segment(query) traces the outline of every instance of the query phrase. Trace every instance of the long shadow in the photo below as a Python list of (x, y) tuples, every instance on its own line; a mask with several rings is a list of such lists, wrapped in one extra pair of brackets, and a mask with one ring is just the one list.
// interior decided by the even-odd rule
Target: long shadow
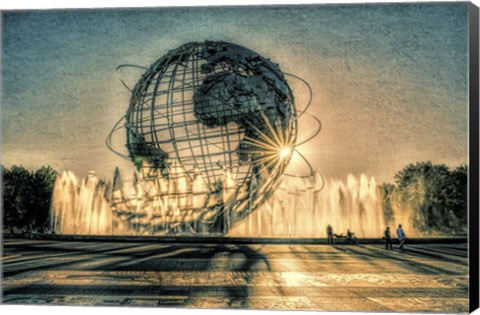
[[(8, 251), (12, 253), (18, 253), (24, 255), (32, 253), (64, 253), (66, 252), (78, 254), (86, 253), (90, 254), (94, 254), (111, 253), (120, 250), (124, 251), (130, 249), (137, 248), (146, 244), (136, 244), (127, 246), (123, 245), (118, 245), (114, 248), (109, 247), (106, 249), (101, 249), (90, 246), (86, 248), (78, 247), (79, 244), (63, 243), (53, 243), (49, 246), (38, 246), (34, 243), (32, 244), (28, 244), (16, 245), (15, 248), (9, 248)], [(103, 246), (105, 245), (100, 243), (99, 246)], [(80, 243), (80, 245), (85, 245), (84, 243)]]
[(468, 250), (466, 249), (456, 249), (458, 250), (448, 248), (438, 247), (440, 248), (433, 250), (436, 252), (445, 254), (456, 257), (462, 258), (468, 258)]
[[(402, 257), (405, 253), (405, 249), (402, 253), (397, 250), (392, 252), (385, 250), (381, 250), (376, 248), (368, 247), (368, 250), (373, 252), (370, 253), (358, 250), (353, 247), (349, 247), (348, 250), (353, 254), (360, 258), (370, 262), (378, 261), (379, 258), (386, 258), (390, 259), (395, 264), (400, 267), (411, 271), (417, 273), (436, 275), (437, 274), (458, 275), (462, 275), (464, 272), (459, 272), (446, 269), (436, 266), (409, 259)], [(428, 257), (421, 255), (415, 255), (415, 257), (423, 258)]]
[[(272, 271), (269, 261), (265, 255), (249, 246), (243, 245), (233, 245), (202, 246), (194, 245), (186, 252), (174, 253), (178, 249), (184, 249), (187, 247), (182, 245), (171, 249), (172, 254), (165, 258), (156, 258), (162, 253), (157, 253), (147, 260), (125, 266), (98, 267), (97, 269), (106, 270), (124, 271), (141, 270), (172, 272), (186, 272), (195, 271), (216, 272), (217, 271), (234, 274), (236, 285), (232, 286), (225, 286), (221, 285), (212, 287), (200, 283), (192, 286), (188, 290), (188, 295), (187, 304), (195, 304), (198, 300), (202, 300), (206, 297), (220, 297), (227, 300), (228, 307), (243, 308), (248, 307), (251, 290), (249, 285), (252, 281), (252, 272), (261, 270)], [(178, 295), (185, 294), (186, 288), (181, 286), (170, 287), (166, 287), (158, 293), (162, 295)], [(158, 261), (157, 265), (154, 261)]]
[(414, 247), (406, 247), (403, 251), (414, 255), (418, 254), (419, 255), (440, 259), (444, 261), (452, 262), (467, 265), (466, 261), (467, 255), (460, 255), (453, 253), (444, 251), (436, 250), (432, 248), (425, 248), (418, 246)]
[[(5, 277), (13, 276), (28, 271), (70, 269), (76, 264), (92, 261), (99, 261), (103, 258), (109, 258), (114, 257), (125, 258), (125, 260), (111, 265), (107, 263), (91, 267), (85, 266), (81, 270), (133, 271), (138, 270), (140, 271), (152, 268), (150, 261), (156, 261), (155, 256), (162, 255), (167, 255), (179, 249), (186, 249), (189, 251), (176, 255), (177, 258), (184, 258), (187, 262), (197, 259), (196, 263), (191, 266), (183, 266), (170, 264), (165, 266), (165, 271), (186, 271), (198, 269), (203, 270), (206, 266), (200, 266), (198, 262), (211, 257), (211, 245), (203, 245), (199, 244), (191, 245), (178, 244), (166, 245), (161, 245), (157, 248), (141, 249), (147, 244), (137, 244), (131, 246), (110, 248), (101, 250), (93, 248), (84, 249), (79, 247), (71, 248), (73, 247), (44, 246), (40, 248), (33, 245), (24, 245), (16, 247), (15, 252), (21, 253), (24, 257), (18, 260), (12, 262), (2, 263)], [(29, 255), (35, 256), (42, 253), (47, 258), (61, 258), (71, 256), (73, 259), (66, 262), (60, 262), (53, 260), (49, 262), (36, 258), (28, 258)], [(75, 259), (75, 256), (83, 256), (86, 255), (91, 257), (82, 259)], [(125, 266), (120, 265), (126, 261), (133, 262)], [(138, 249), (138, 251), (130, 251), (128, 250)]]
[[(114, 294), (124, 294), (128, 297), (133, 292), (141, 292), (147, 295), (157, 294), (159, 299), (164, 295), (187, 295), (186, 305), (195, 303), (199, 301), (208, 301), (208, 298), (219, 297), (226, 299), (229, 307), (248, 308), (253, 272), (258, 271), (271, 271), (271, 266), (266, 256), (249, 246), (243, 245), (181, 245), (165, 246), (146, 250), (140, 253), (123, 252), (126, 248), (118, 248), (102, 250), (85, 250), (78, 248), (59, 248), (54, 246), (50, 247), (37, 248), (30, 246), (19, 246), (17, 250), (29, 250), (35, 253), (48, 251), (55, 252), (61, 252), (66, 255), (71, 255), (73, 260), (59, 263), (54, 261), (46, 265), (30, 266), (25, 266), (4, 271), (4, 277), (10, 277), (26, 271), (67, 270), (129, 271), (198, 271), (213, 272), (218, 271), (235, 274), (235, 285), (221, 285), (215, 286), (198, 284), (194, 285), (183, 285), (167, 286), (155, 284), (145, 286), (127, 285), (78, 285), (68, 286), (64, 285), (32, 284), (19, 287), (15, 286), (3, 292), (5, 297), (14, 294), (35, 294), (35, 292), (48, 292), (52, 295), (79, 294), (83, 292), (90, 292), (97, 295)], [(132, 263), (122, 266), (122, 262), (110, 265), (107, 263), (91, 268), (76, 269), (74, 265), (109, 257), (123, 257)], [(75, 259), (75, 255), (85, 255), (86, 253), (92, 257)], [(144, 244), (130, 246), (129, 249), (141, 248)], [(155, 258), (162, 255), (167, 258)], [(141, 260), (138, 264), (135, 260)], [(177, 264), (181, 260), (183, 264)]]
[[(449, 262), (462, 265), (467, 265), (466, 257), (461, 258), (456, 258), (456, 256), (445, 253), (440, 253), (431, 249), (430, 247), (426, 247), (418, 245), (409, 245), (407, 244), (404, 249), (400, 250), (396, 250), (395, 252), (414, 257), (425, 258), (429, 258), (437, 260), (444, 262)], [(450, 256), (452, 257), (446, 257)]]
[[(33, 255), (40, 253), (44, 254), (48, 258), (61, 258), (71, 256), (73, 259), (65, 262), (59, 262), (54, 260), (43, 264), (41, 259), (28, 259), (28, 255), (23, 259), (10, 263), (2, 262), (3, 276), (8, 277), (13, 276), (28, 271), (49, 270), (53, 269), (56, 270), (63, 269), (68, 270), (76, 264), (92, 261), (97, 261), (102, 258), (119, 257), (131, 260), (146, 258), (152, 255), (165, 254), (176, 250), (180, 248), (185, 248), (185, 245), (168, 245), (157, 248), (141, 251), (143, 252), (133, 252), (121, 253), (119, 248), (104, 250), (95, 250), (64, 247), (65, 248), (51, 247), (36, 248), (33, 246), (22, 246), (17, 249), (21, 254), (25, 254), (29, 253)], [(93, 270), (97, 269), (106, 270), (115, 270), (115, 265), (112, 266), (108, 265), (107, 266), (91, 267), (84, 267), (83, 270)], [(120, 249), (123, 251), (127, 249), (141, 248), (144, 244), (140, 244)], [(75, 256), (83, 256), (86, 255), (91, 256), (83, 259), (75, 259)], [(135, 269), (130, 266), (120, 270), (130, 270)], [(22, 263), (22, 265), (13, 266), (12, 263)], [(196, 245), (197, 248), (203, 245)], [(32, 266), (32, 264), (37, 264), (37, 266)]]
[[(18, 253), (24, 255), (24, 257), (15, 260), (14, 262), (26, 261), (30, 260), (28, 255), (35, 255), (39, 253), (44, 254), (49, 254), (49, 257), (53, 257), (53, 255), (57, 255), (61, 256), (66, 255), (77, 255), (88, 254), (94, 256), (98, 255), (101, 256), (107, 256), (112, 257), (112, 256), (136, 258), (139, 259), (148, 257), (163, 251), (168, 248), (172, 250), (189, 246), (196, 248), (207, 248), (212, 246), (210, 245), (194, 244), (195, 245), (181, 244), (168, 244), (170, 245), (159, 244), (158, 247), (147, 249), (141, 249), (145, 246), (149, 247), (153, 244), (148, 244), (138, 243), (138, 244), (127, 246), (119, 245), (114, 248), (100, 249), (93, 247), (86, 248), (76, 247), (64, 247), (54, 246), (58, 244), (52, 244), (52, 246), (46, 246), (38, 247), (34, 244), (17, 246), (13, 249), (9, 249), (10, 253), (13, 254)], [(60, 243), (59, 245), (72, 245), (70, 244), (64, 244)], [(128, 250), (139, 249), (136, 251), (130, 251)]]
[[(244, 245), (228, 246), (219, 245), (205, 253), (210, 258), (201, 262), (202, 269), (206, 271), (220, 271), (229, 273), (233, 273), (236, 277), (235, 282), (238, 284), (234, 286), (217, 286), (213, 288), (205, 286), (192, 286), (187, 302), (194, 304), (196, 300), (215, 295), (227, 300), (227, 306), (234, 308), (247, 308), (249, 304), (249, 297), (251, 294), (251, 287), (253, 272), (265, 270), (272, 271), (270, 264), (265, 255), (249, 246)], [(215, 262), (220, 258), (220, 263)]]
[[(56, 253), (54, 252), (62, 253), (69, 252), (79, 254), (83, 254), (87, 253), (92, 255), (99, 254), (119, 255), (123, 256), (126, 255), (139, 258), (146, 257), (157, 251), (157, 249), (144, 250), (137, 252), (125, 252), (131, 249), (139, 248), (141, 247), (150, 245), (152, 244), (137, 243), (139, 244), (129, 244), (126, 247), (125, 244), (119, 245), (114, 248), (101, 249), (93, 247), (84, 248), (78, 247), (73, 247), (73, 246), (77, 244), (63, 243), (53, 244), (50, 246), (45, 246), (39, 247), (34, 244), (26, 244), (15, 246), (15, 249), (8, 249), (13, 252), (18, 252), (24, 254), (28, 252), (39, 252), (43, 253), (48, 252)], [(180, 245), (158, 245), (167, 247), (170, 246), (182, 246)], [(71, 245), (72, 247), (58, 246), (59, 245)], [(99, 246), (104, 246), (104, 243), (99, 243)]]
[(9, 249), (9, 254), (21, 254), (21, 256), (11, 261), (4, 261), (3, 264), (5, 265), (22, 263), (30, 261), (33, 259), (38, 259), (40, 258), (31, 257), (36, 255), (41, 254), (48, 258), (68, 256), (70, 255), (95, 254), (102, 254), (112, 252), (120, 249), (125, 250), (125, 249), (138, 248), (138, 245), (126, 247), (122, 247), (120, 246), (116, 248), (105, 250), (100, 250), (93, 248), (93, 250), (89, 248), (72, 248), (68, 247), (60, 248), (52, 246), (37, 247), (38, 243), (34, 245), (24, 245), (15, 247), (15, 249)]

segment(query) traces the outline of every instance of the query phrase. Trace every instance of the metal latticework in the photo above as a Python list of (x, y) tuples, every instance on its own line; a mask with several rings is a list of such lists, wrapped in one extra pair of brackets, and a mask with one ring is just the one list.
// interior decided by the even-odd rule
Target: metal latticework
[[(221, 194), (228, 179), (235, 192), (228, 202), (223, 202), (220, 212), (236, 212), (235, 218), (242, 218), (262, 203), (287, 165), (296, 140), (297, 122), (293, 94), (278, 65), (250, 50), (232, 43), (207, 41), (189, 43), (169, 52), (151, 65), (140, 78), (133, 89), (129, 107), (125, 119), (129, 157), (142, 171), (154, 177), (158, 174), (170, 180), (176, 180), (175, 176), (188, 176), (188, 182), (202, 180), (211, 194)], [(192, 194), (191, 187), (170, 192), (179, 195)]]

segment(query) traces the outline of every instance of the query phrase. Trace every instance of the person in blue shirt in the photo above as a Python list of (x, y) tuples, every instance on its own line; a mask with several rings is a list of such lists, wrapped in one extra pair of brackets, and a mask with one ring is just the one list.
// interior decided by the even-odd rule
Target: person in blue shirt
[(397, 229), (397, 233), (400, 244), (399, 242), (399, 249), (403, 249), (404, 244), (406, 239), (406, 236), (404, 232), (401, 224), (400, 223)]

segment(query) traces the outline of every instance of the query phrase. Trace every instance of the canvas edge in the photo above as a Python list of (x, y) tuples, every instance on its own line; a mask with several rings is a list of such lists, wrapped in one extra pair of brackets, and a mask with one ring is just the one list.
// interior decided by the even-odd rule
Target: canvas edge
[(469, 126), (469, 311), (472, 312), (479, 307), (479, 8), (474, 4), (470, 2), (469, 9), (469, 95), (470, 99)]

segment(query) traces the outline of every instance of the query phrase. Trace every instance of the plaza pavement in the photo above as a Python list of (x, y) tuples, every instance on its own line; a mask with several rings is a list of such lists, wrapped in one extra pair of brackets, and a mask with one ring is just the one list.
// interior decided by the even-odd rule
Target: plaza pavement
[(285, 309), (305, 309), (331, 311), (402, 312), (468, 312), (468, 273), (467, 244), (421, 244), (407, 245), (404, 251), (387, 251), (379, 244), (354, 245), (260, 244), (195, 244), (120, 242), (54, 241), (46, 240), (4, 239), (2, 262), (3, 275), (2, 284), (2, 303), (15, 304), (98, 305), (125, 306), (215, 308)]

